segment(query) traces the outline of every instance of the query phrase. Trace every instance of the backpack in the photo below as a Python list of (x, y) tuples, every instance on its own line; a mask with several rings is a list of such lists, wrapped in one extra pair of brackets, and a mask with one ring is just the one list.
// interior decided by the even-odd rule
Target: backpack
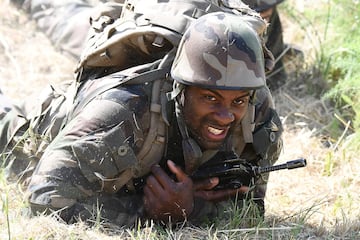
[(192, 21), (208, 13), (221, 11), (234, 13), (246, 19), (252, 24), (259, 34), (263, 32), (266, 26), (258, 14), (240, 1), (236, 0), (186, 0), (182, 1), (176, 0), (126, 0), (123, 4), (117, 3), (108, 3), (101, 5), (94, 16), (90, 18), (91, 26), (85, 46), (76, 70), (77, 80), (81, 81), (91, 78), (98, 77), (139, 65), (149, 63), (164, 57), (169, 51), (178, 47), (181, 37)]

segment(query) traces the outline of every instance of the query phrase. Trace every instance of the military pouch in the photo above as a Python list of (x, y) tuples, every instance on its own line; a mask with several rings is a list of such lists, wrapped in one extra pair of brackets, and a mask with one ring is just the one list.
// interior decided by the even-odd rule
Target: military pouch
[(263, 158), (266, 159), (269, 151), (272, 146), (278, 144), (278, 142), (283, 131), (281, 121), (278, 115), (274, 109), (269, 109), (270, 113), (270, 119), (254, 131), (253, 136), (253, 145), (255, 152)]
[(112, 128), (111, 130), (87, 136), (75, 142), (71, 149), (78, 161), (79, 167), (85, 177), (91, 182), (101, 182), (102, 191), (111, 192), (116, 192), (133, 177), (132, 170), (137, 161), (136, 155), (134, 153), (130, 144), (124, 134), (124, 123), (120, 123)]

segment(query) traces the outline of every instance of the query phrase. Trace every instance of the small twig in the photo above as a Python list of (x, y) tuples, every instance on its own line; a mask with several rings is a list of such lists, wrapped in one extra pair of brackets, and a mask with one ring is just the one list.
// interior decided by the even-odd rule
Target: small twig
[(281, 53), (275, 60), (274, 64), (275, 64), (289, 51), (291, 47), (292, 46), (288, 45), (286, 47)]
[(306, 115), (302, 113), (295, 112), (294, 114), (293, 112), (294, 116), (301, 117), (312, 122), (313, 123), (314, 123), (320, 127), (325, 125), (323, 124), (315, 119), (316, 118), (311, 118)]
[(284, 92), (283, 95), (296, 105), (298, 107), (302, 106), (301, 105), (300, 103), (291, 97), (291, 96)]
[(348, 126), (348, 124), (350, 122), (345, 122), (345, 120), (341, 118), (338, 114), (334, 113), (335, 118), (339, 120), (346, 128), (347, 125), (351, 130), (356, 131), (350, 126)]
[(351, 122), (352, 121), (348, 121), (344, 130), (342, 134), (336, 143), (333, 148), (335, 150), (337, 150), (338, 147), (341, 142), (344, 138), (346, 134), (346, 133), (348, 130), (350, 126)]
[(220, 230), (216, 232), (222, 233), (239, 232), (250, 232), (267, 231), (285, 230), (292, 230), (297, 228), (299, 227), (271, 227), (267, 228), (243, 228), (239, 229), (221, 230)]

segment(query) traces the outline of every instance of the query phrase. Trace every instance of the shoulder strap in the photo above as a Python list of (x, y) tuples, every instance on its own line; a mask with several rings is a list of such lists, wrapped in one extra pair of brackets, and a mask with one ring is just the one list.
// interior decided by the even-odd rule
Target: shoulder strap
[[(97, 96), (105, 92), (106, 91), (124, 84), (141, 84), (164, 78), (168, 72), (168, 69), (159, 68), (157, 69), (153, 69), (139, 74), (133, 72), (131, 76), (126, 75), (130, 70), (130, 69), (120, 72), (115, 73), (104, 77), (104, 79), (99, 79), (99, 87), (96, 88), (96, 90), (88, 94), (85, 98), (78, 102), (74, 102), (74, 107), (72, 113), (69, 115), (72, 117), (77, 115), (81, 109), (82, 109), (92, 100)], [(150, 64), (146, 64), (145, 67), (150, 65), (154, 65), (154, 63)], [(105, 79), (111, 79), (113, 81), (105, 81)], [(135, 67), (138, 68), (140, 67)]]
[[(146, 174), (152, 165), (159, 162), (165, 153), (165, 148), (167, 144), (167, 126), (166, 107), (168, 101), (166, 96), (167, 92), (171, 91), (172, 86), (172, 82), (164, 80), (164, 76), (163, 78), (159, 78), (153, 83), (152, 90), (151, 98), (150, 115), (151, 113), (150, 122), (150, 126), (148, 134), (140, 151), (137, 155), (138, 163), (136, 171), (136, 175), (139, 176)], [(166, 69), (166, 72), (169, 72), (174, 58), (175, 57), (176, 49), (169, 52), (159, 65), (159, 69)]]

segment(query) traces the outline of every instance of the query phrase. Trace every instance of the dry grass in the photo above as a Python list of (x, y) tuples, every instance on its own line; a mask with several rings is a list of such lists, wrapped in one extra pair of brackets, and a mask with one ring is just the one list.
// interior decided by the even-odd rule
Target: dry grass
[[(331, 105), (318, 99), (317, 95), (309, 95), (307, 91), (307, 81), (295, 74), (290, 81), (274, 94), (276, 103), (285, 125), (284, 148), (278, 163), (304, 156), (309, 164), (306, 168), (279, 172), (271, 174), (266, 201), (266, 213), (265, 226), (253, 229), (235, 229), (231, 231), (219, 229), (205, 229), (185, 228), (174, 232), (170, 230), (166, 233), (152, 225), (142, 231), (117, 229), (105, 230), (101, 224), (89, 229), (84, 225), (66, 225), (51, 217), (41, 217), (29, 218), (25, 210), (26, 202), (22, 197), (21, 190), (15, 185), (8, 185), (1, 179), (0, 184), (1, 195), (0, 204), (0, 239), (9, 239), (9, 231), (12, 239), (154, 239), (160, 235), (164, 238), (181, 239), (248, 239), (252, 238), (267, 239), (355, 239), (360, 237), (360, 205), (359, 152), (347, 152), (346, 147), (346, 139), (342, 139), (341, 144), (337, 145), (337, 139), (326, 139), (319, 134), (324, 126), (334, 117)], [(58, 53), (42, 33), (35, 31), (35, 26), (22, 12), (13, 7), (6, 0), (0, 0), (0, 87), (8, 96), (18, 103), (31, 94), (35, 93), (48, 83), (57, 83), (72, 77), (72, 70), (75, 65), (74, 61)], [(291, 36), (298, 29), (285, 19), (284, 20), (288, 31), (285, 40), (300, 44), (306, 39), (299, 34)], [(289, 1), (295, 4), (300, 4), (299, 8), (307, 7), (312, 1)], [(305, 76), (316, 83), (316, 76), (309, 74)]]

